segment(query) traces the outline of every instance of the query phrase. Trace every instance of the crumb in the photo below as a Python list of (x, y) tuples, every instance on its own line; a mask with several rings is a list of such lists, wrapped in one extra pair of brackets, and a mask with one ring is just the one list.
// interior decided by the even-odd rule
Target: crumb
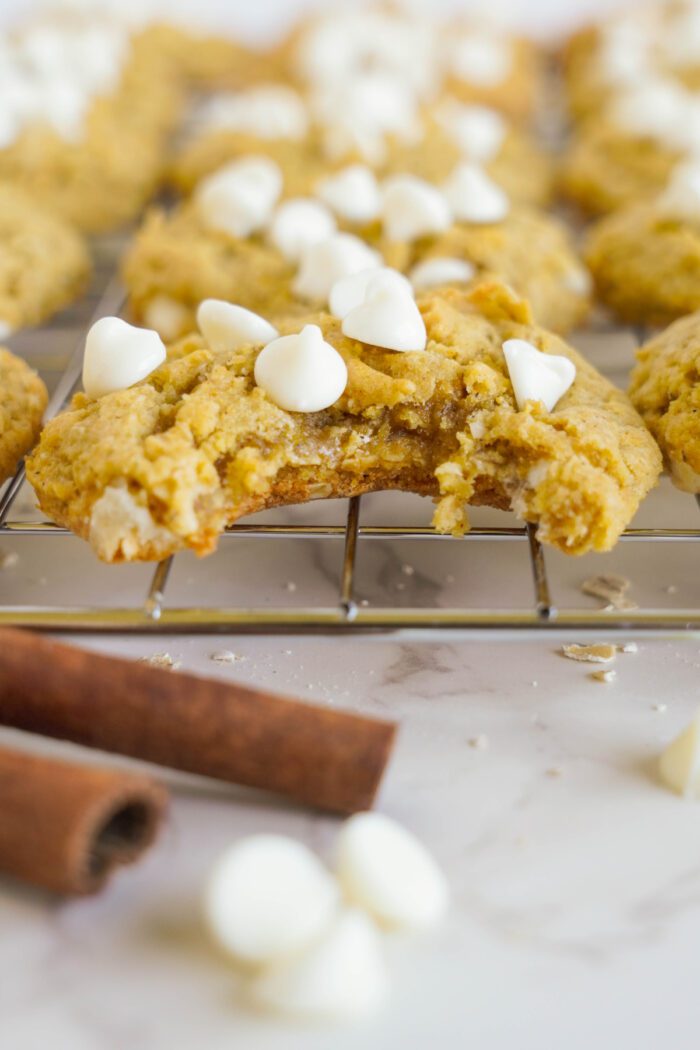
[(245, 658), (229, 650), (222, 650), (210, 654), (209, 658), (214, 662), (220, 664), (231, 664), (244, 659)]
[(286, 649), (282, 651), (282, 654), (288, 656), (292, 655), (292, 650), (290, 649)]
[(147, 663), (154, 667), (162, 669), (175, 671), (181, 667), (183, 661), (174, 659), (168, 652), (158, 652), (148, 656), (140, 658), (139, 662)]
[(470, 747), (477, 750), (484, 750), (488, 749), (489, 743), (488, 737), (484, 734), (480, 734), (471, 738), (468, 741)]
[(584, 581), (581, 586), (582, 593), (604, 601), (607, 609), (616, 610), (634, 609), (638, 607), (636, 603), (631, 600), (626, 596), (631, 584), (627, 578), (614, 574), (608, 574), (590, 578)]
[(558, 766), (554, 766), (556, 767), (551, 767), (546, 770), (546, 775), (551, 778), (557, 778), (563, 776), (563, 769)]
[(615, 681), (617, 674), (615, 670), (602, 670), (600, 671), (592, 672), (589, 677), (595, 681), (609, 684)]
[(291, 593), (295, 592), (297, 588), (296, 583), (292, 581), (288, 581), (285, 585), (286, 590)]
[(652, 705), (652, 710), (659, 713), (667, 712), (667, 704), (663, 703), (657, 703)]
[(0, 552), (0, 571), (10, 569), (16, 567), (19, 561), (19, 555), (14, 551), (9, 551), (5, 552)]
[(567, 658), (581, 662), (608, 663), (615, 659), (616, 651), (616, 646), (608, 643), (597, 643), (591, 645), (571, 644), (562, 646), (562, 654)]
[(675, 585), (669, 585), (664, 588), (665, 592), (670, 595), (676, 594), (679, 588)]
[(365, 599), (362, 599), (359, 603), (361, 607), (368, 607), (370, 603), (369, 604), (369, 600)]
[(533, 680), (531, 683), (532, 688), (533, 687), (537, 687), (538, 686), (538, 682), (537, 680)]
[(405, 584), (401, 582), (400, 582), (396, 584), (396, 589), (400, 591), (404, 590), (405, 588)]
[(635, 642), (629, 642), (617, 647), (621, 653), (637, 653), (639, 650), (638, 644)]
[(402, 571), (404, 575), (409, 576), (413, 576), (415, 573), (415, 568), (409, 564), (404, 564), (402, 567)]
[(451, 584), (455, 582), (455, 576), (451, 574), (447, 574), (445, 578), (445, 582), (448, 584)]

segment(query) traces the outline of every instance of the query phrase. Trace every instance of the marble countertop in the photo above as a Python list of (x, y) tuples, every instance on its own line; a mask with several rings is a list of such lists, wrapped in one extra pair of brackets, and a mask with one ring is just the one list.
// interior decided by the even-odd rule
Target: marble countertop
[[(337, 823), (253, 793), (169, 774), (174, 803), (166, 831), (149, 856), (94, 900), (65, 904), (0, 880), (0, 1046), (9, 1050), (57, 1050), (211, 1050), (254, 1045), (260, 1050), (424, 1047), (537, 1050), (550, 1047), (652, 1050), (663, 1044), (686, 1050), (697, 1047), (697, 966), (700, 949), (700, 809), (660, 788), (653, 773), (657, 752), (696, 711), (699, 639), (639, 640), (639, 652), (617, 656), (617, 682), (608, 686), (590, 680), (591, 667), (562, 659), (559, 639), (402, 642), (384, 639), (236, 638), (224, 641), (242, 658), (231, 666), (211, 662), (222, 638), (125, 638), (73, 640), (135, 658), (166, 649), (189, 670), (286, 690), (325, 702), (396, 718), (402, 723), (398, 744), (378, 805), (414, 830), (432, 849), (448, 873), (454, 900), (448, 922), (435, 935), (391, 943), (394, 994), (379, 1016), (350, 1029), (290, 1025), (252, 1015), (240, 1004), (236, 976), (208, 945), (198, 916), (202, 886), (212, 862), (229, 842), (249, 832), (267, 830), (294, 834), (328, 856)], [(94, 759), (80, 750), (5, 731), (0, 740)], [(406, 578), (394, 553), (379, 571), (384, 585), (396, 587)], [(668, 567), (666, 580), (696, 600), (695, 585)], [(477, 749), (469, 742), (483, 733), (489, 746)], [(409, 587), (422, 587), (418, 572), (408, 579)]]

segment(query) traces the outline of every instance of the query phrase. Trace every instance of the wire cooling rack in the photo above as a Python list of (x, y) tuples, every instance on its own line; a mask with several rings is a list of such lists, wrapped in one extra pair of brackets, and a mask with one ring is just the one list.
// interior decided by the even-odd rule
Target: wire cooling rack
[[(523, 526), (500, 512), (491, 512), (463, 538), (440, 536), (421, 518), (425, 501), (404, 497), (388, 496), (357, 497), (345, 502), (341, 517), (328, 520), (328, 506), (313, 504), (299, 510), (267, 515), (228, 528), (203, 574), (189, 555), (179, 555), (151, 567), (140, 567), (134, 582), (134, 567), (101, 567), (87, 546), (37, 513), (22, 470), (0, 490), (0, 550), (28, 568), (26, 578), (0, 571), (0, 624), (73, 632), (208, 633), (296, 633), (399, 632), (423, 635), (432, 632), (654, 632), (664, 634), (700, 632), (700, 584), (695, 588), (693, 569), (700, 533), (700, 519), (691, 498), (676, 492), (667, 484), (653, 499), (648, 524), (641, 520), (625, 532), (614, 553), (575, 559), (542, 549), (531, 526)], [(98, 275), (92, 296), (49, 328), (28, 334), (14, 344), (54, 385), (48, 416), (61, 411), (79, 382), (85, 331), (93, 319), (122, 310), (123, 291), (113, 275), (120, 242), (100, 245)], [(613, 329), (601, 321), (586, 336), (585, 352), (623, 384), (634, 347), (644, 333)], [(623, 572), (640, 592), (635, 608), (602, 608), (580, 592), (583, 577)], [(280, 601), (280, 581), (300, 566), (303, 582), (284, 583), (284, 601)], [(52, 347), (70, 340), (76, 348), (55, 358)], [(365, 524), (364, 505), (368, 504), (377, 523)], [(45, 574), (34, 580), (30, 569), (42, 564)], [(127, 588), (120, 586), (124, 573), (130, 574)], [(406, 550), (415, 564), (401, 561)]]

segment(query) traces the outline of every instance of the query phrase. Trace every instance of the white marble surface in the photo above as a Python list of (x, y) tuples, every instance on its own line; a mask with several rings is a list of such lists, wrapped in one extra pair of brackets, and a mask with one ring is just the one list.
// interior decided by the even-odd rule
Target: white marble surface
[[(325, 702), (391, 716), (402, 722), (399, 743), (378, 804), (418, 833), (435, 852), (448, 873), (455, 901), (448, 921), (436, 935), (391, 943), (394, 993), (380, 1016), (353, 1029), (310, 1028), (263, 1019), (248, 1012), (240, 1002), (236, 976), (208, 945), (197, 913), (202, 885), (213, 859), (232, 840), (251, 831), (272, 830), (294, 834), (329, 856), (337, 823), (250, 793), (172, 776), (173, 807), (164, 836), (144, 862), (121, 875), (97, 900), (64, 904), (0, 880), (0, 1047), (8, 1050), (165, 1050), (255, 1045), (260, 1050), (424, 1047), (536, 1050), (552, 1047), (651, 1050), (662, 1045), (687, 1050), (697, 1047), (697, 971), (700, 937), (700, 809), (669, 794), (654, 781), (653, 763), (660, 749), (697, 708), (698, 639), (640, 640), (638, 654), (620, 654), (615, 685), (591, 682), (590, 667), (562, 659), (557, 640), (402, 643), (379, 639), (189, 638), (83, 641), (133, 658), (167, 648), (187, 669), (295, 692)], [(422, 566), (414, 549), (415, 574), (406, 577), (400, 552), (388, 551), (372, 559), (374, 582), (415, 600), (457, 586), (465, 595), (469, 578), (444, 585), (442, 565)], [(690, 603), (698, 597), (686, 563), (669, 563), (647, 587), (677, 586)], [(328, 564), (297, 560), (294, 577), (321, 589), (334, 578)], [(232, 587), (238, 555), (230, 548), (216, 559), (219, 573)], [(209, 657), (225, 643), (244, 659), (219, 667)], [(36, 748), (36, 740), (6, 732), (0, 738)], [(488, 737), (488, 749), (475, 750), (468, 741), (481, 733)], [(20, 563), (8, 576), (38, 570)], [(74, 747), (47, 745), (56, 752), (76, 754)], [(582, 578), (579, 562), (570, 580)]]

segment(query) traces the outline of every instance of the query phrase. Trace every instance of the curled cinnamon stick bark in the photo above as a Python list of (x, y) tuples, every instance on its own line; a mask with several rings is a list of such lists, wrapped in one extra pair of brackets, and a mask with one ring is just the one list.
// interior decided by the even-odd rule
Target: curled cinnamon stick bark
[(166, 807), (167, 793), (147, 777), (121, 771), (102, 769), (60, 761), (0, 747), (0, 871), (19, 879), (63, 895), (84, 895), (97, 892), (120, 866), (135, 861), (152, 842)]
[(144, 664), (107, 657), (54, 642), (24, 631), (0, 629), (0, 724), (146, 760), (160, 765), (279, 793), (317, 808), (344, 813), (368, 809), (372, 804), (393, 745), (396, 724), (285, 698), (239, 685), (159, 670)]

